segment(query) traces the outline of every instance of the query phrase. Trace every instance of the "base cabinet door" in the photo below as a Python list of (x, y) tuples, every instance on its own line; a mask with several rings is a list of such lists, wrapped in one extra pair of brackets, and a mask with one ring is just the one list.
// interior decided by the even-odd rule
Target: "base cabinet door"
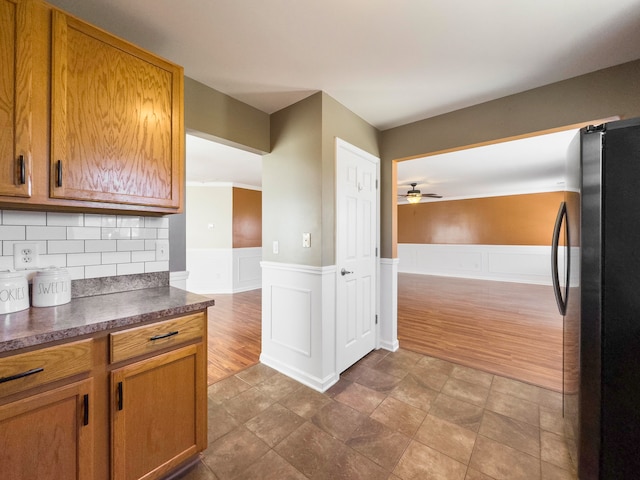
[(206, 393), (200, 390), (206, 388), (206, 382), (202, 381), (204, 370), (204, 349), (201, 343), (184, 347), (134, 363), (112, 371), (111, 376), (112, 408), (112, 476), (113, 480), (153, 479), (160, 478), (174, 468), (195, 455), (206, 446)]
[(88, 379), (0, 406), (0, 480), (84, 480), (93, 478), (93, 446), (94, 422), (90, 407), (92, 398), (92, 381)]

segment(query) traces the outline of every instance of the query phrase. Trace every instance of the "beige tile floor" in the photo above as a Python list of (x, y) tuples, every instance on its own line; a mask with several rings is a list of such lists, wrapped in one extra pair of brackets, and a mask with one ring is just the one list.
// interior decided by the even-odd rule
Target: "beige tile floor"
[(512, 380), (401, 349), (393, 353), (380, 350), (371, 353), (342, 375), (340, 381), (323, 395), (261, 364), (251, 367), (209, 387), (209, 446), (194, 469), (182, 478), (189, 480), (257, 479), (262, 480), (311, 479), (395, 480), (424, 479), (460, 480), (576, 479), (570, 455), (572, 442), (563, 436), (562, 401), (560, 394)]

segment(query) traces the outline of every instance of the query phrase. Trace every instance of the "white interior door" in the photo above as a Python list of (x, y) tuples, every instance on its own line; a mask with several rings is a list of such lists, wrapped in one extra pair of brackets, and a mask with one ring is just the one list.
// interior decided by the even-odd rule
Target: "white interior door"
[(337, 201), (336, 262), (337, 269), (336, 292), (336, 351), (337, 371), (342, 372), (375, 348), (377, 339), (376, 317), (377, 311), (377, 278), (378, 262), (376, 249), (378, 241), (378, 194), (377, 183), (379, 168), (379, 159), (337, 138), (336, 143), (337, 171), (337, 183), (336, 187)]

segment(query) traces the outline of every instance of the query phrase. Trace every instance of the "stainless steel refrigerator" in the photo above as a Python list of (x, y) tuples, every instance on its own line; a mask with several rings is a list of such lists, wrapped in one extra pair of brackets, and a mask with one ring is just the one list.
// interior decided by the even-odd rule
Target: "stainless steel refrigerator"
[[(569, 263), (564, 284), (558, 282), (559, 305), (564, 307), (564, 388), (566, 431), (570, 444), (574, 444), (580, 479), (640, 479), (640, 119), (631, 119), (586, 128), (581, 131), (581, 189), (567, 198), (564, 219), (561, 224), (557, 250), (561, 250), (563, 234), (566, 257), (561, 265)], [(562, 223), (569, 226), (567, 234)]]

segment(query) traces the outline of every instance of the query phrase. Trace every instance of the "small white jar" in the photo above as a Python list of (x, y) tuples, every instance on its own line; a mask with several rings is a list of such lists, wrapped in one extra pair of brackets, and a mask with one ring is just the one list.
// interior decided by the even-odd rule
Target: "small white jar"
[(28, 283), (24, 274), (16, 271), (0, 271), (0, 314), (5, 314), (23, 310), (29, 308), (29, 302)]
[(71, 285), (69, 273), (66, 269), (62, 268), (51, 267), (37, 272), (32, 281), (32, 303), (34, 307), (46, 307), (60, 305), (71, 302)]

